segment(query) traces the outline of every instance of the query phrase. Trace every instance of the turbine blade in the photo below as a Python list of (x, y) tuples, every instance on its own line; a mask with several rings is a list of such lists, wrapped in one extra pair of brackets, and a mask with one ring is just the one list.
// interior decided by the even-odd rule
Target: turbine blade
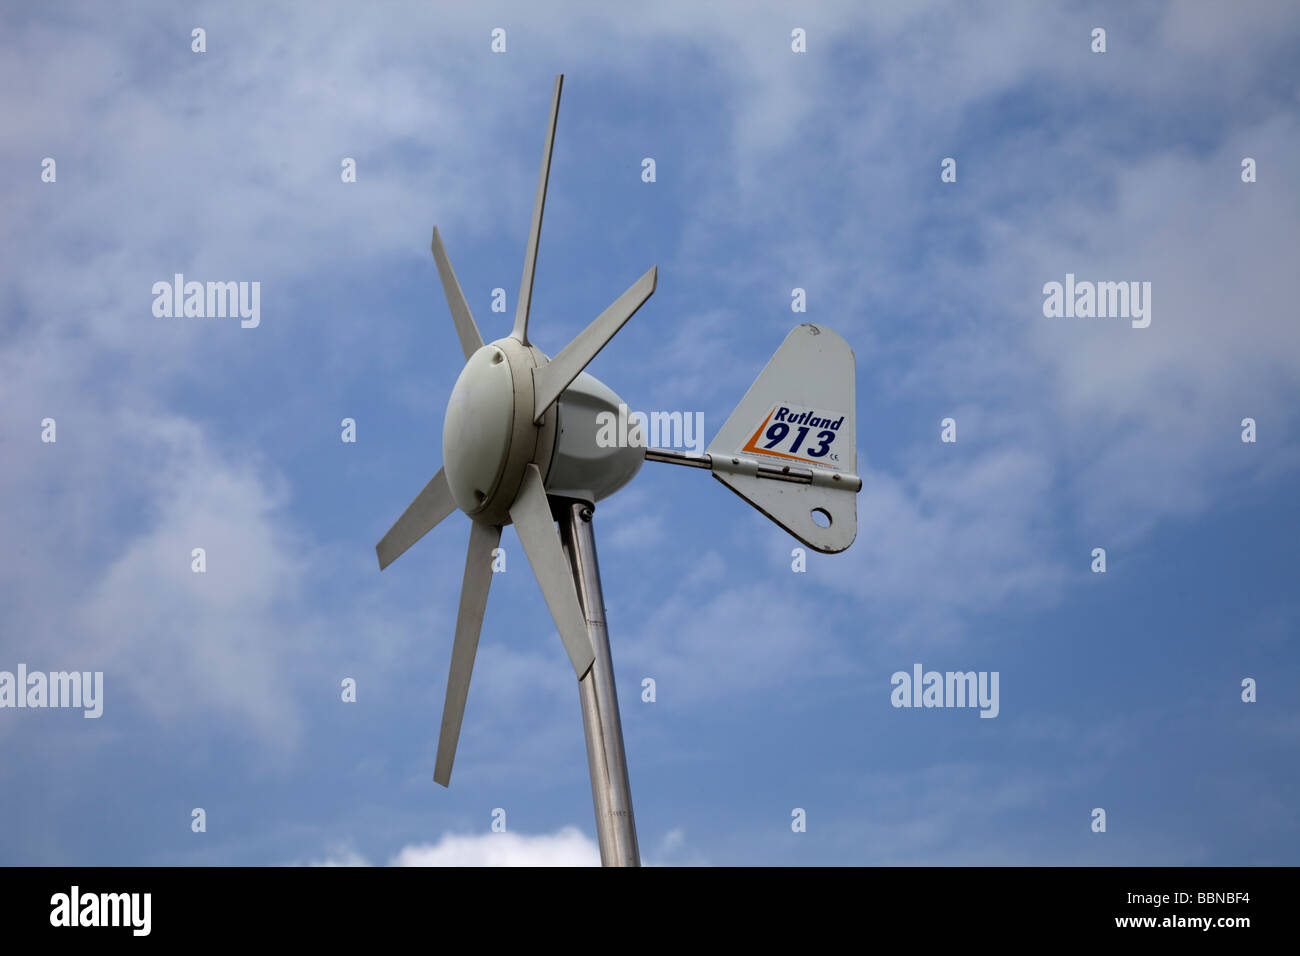
[(539, 470), (535, 464), (529, 463), (517, 497), (510, 509), (510, 515), (577, 676), (581, 680), (594, 661), (594, 651), (587, 628), (586, 618), (579, 604), (575, 585), (552, 516)]
[(492, 575), (491, 563), (501, 535), (501, 527), (476, 521), (472, 521), (440, 733), (433, 779), (444, 787), (448, 786), (455, 755)]
[(529, 344), (527, 332), (537, 252), (544, 209), (547, 186), (563, 79), (563, 74), (558, 74), (555, 80), (553, 97), (533, 213), (528, 240), (512, 336), (525, 345)]
[(456, 508), (444, 471), (441, 467), (376, 546), (380, 569), (384, 569), (401, 555)]
[(434, 227), (431, 246), (442, 284), (466, 360), (484, 344), (443, 245), (437, 227)]
[(646, 273), (545, 365), (534, 369), (534, 421), (540, 422), (546, 410), (572, 382), (617, 332), (653, 293), (657, 285), (657, 265)]

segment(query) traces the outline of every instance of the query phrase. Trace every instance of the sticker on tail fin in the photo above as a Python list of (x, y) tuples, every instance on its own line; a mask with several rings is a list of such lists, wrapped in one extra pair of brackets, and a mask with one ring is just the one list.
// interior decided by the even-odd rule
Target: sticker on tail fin
[(790, 402), (779, 402), (774, 405), (742, 448), (742, 452), (825, 467), (839, 471), (854, 470), (841, 460), (839, 449), (844, 443), (837, 444), (836, 440), (848, 415), (806, 407)]

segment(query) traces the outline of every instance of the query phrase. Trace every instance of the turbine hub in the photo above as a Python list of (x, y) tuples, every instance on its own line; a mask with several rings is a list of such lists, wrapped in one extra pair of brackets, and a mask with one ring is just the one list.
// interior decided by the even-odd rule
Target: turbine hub
[(443, 461), (452, 497), (461, 510), (471, 515), (481, 511), (491, 503), (509, 459), (515, 424), (515, 392), (510, 365), (503, 350), (495, 343), (480, 347), (468, 360), (452, 391), (446, 413), (443, 432)]

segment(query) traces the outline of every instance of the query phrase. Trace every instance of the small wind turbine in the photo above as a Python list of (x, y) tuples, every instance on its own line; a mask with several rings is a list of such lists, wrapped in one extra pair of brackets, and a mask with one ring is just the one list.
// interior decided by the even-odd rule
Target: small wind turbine
[(846, 342), (827, 328), (805, 323), (792, 331), (703, 455), (648, 448), (635, 441), (609, 447), (597, 440), (602, 414), (619, 415), (620, 397), (583, 370), (656, 289), (657, 267), (652, 267), (552, 359), (529, 341), (529, 316), (535, 267), (563, 76), (556, 79), (512, 334), (485, 345), (435, 227), (432, 251), (466, 361), (449, 400), (443, 431), (443, 465), (376, 546), (381, 571), (458, 507), (472, 519), (433, 780), (448, 786), (491, 579), (492, 556), (505, 525), (513, 523), (578, 679), (602, 864), (639, 865), (639, 854), (591, 519), (595, 503), (630, 482), (645, 459), (710, 469), (713, 475), (811, 548), (829, 553), (845, 550), (856, 536), (856, 469), (854, 357)]

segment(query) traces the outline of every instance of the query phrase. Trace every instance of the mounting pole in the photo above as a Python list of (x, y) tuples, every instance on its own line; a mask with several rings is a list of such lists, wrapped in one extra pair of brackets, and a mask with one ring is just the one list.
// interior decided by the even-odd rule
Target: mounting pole
[(593, 506), (585, 501), (554, 501), (564, 549), (567, 554), (595, 654), (593, 665), (579, 683), (579, 687), (602, 866), (641, 866), (621, 725), (592, 524)]

